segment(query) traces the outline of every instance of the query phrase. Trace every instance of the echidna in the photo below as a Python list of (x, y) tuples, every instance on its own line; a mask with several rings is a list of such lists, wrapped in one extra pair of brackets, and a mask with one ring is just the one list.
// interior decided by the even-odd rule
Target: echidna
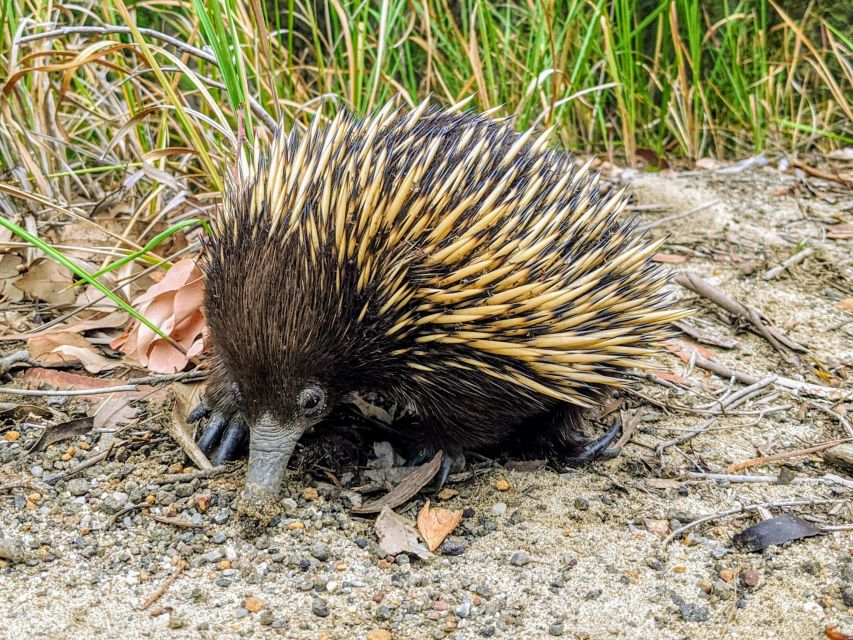
[(205, 306), (213, 364), (205, 404), (193, 417), (210, 416), (201, 444), (206, 451), (219, 444), (218, 461), (233, 455), (248, 433), (249, 461), (245, 498), (277, 495), (286, 465), (300, 436), (351, 393), (370, 389), (414, 410), (413, 436), (427, 448), (452, 453), (506, 442), (524, 432), (559, 445), (577, 442), (580, 411), (600, 401), (606, 388), (622, 386), (626, 368), (639, 366), (679, 312), (673, 309), (663, 288), (667, 274), (650, 260), (660, 243), (642, 240), (633, 223), (622, 219), (625, 191), (603, 195), (588, 163), (577, 169), (571, 155), (546, 148), (547, 134), (515, 133), (509, 124), (457, 109), (439, 110), (424, 103), (410, 111), (389, 104), (364, 120), (343, 111), (328, 125), (317, 120), (306, 134), (277, 132), (270, 147), (242, 166), (226, 193), (223, 213), (214, 220), (201, 263), (206, 276)]

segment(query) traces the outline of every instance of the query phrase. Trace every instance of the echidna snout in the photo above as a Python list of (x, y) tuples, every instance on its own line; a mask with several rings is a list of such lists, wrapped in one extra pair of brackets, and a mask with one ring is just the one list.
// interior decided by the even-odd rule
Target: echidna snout
[(406, 437), (426, 449), (452, 452), (511, 444), (523, 435), (542, 444), (553, 457), (577, 452), (582, 410), (596, 406), (611, 388), (624, 386), (626, 369), (643, 366), (672, 321), (685, 315), (672, 307), (665, 289), (667, 273), (650, 259), (661, 243), (644, 239), (622, 215), (626, 199), (623, 191), (602, 193), (588, 163), (578, 169), (569, 153), (546, 149), (547, 135), (518, 134), (508, 125), (475, 114), (429, 108), (426, 102), (414, 110), (394, 109), (391, 103), (364, 120), (344, 111), (326, 125), (317, 118), (309, 132), (277, 132), (269, 149), (259, 150), (227, 190), (222, 214), (214, 219), (201, 264), (206, 274), (205, 304), (213, 366), (205, 398), (210, 416), (201, 446), (216, 451), (214, 462), (233, 456), (248, 436), (250, 453), (246, 497), (276, 495), (288, 459), (300, 435), (352, 392), (376, 391), (418, 413)]

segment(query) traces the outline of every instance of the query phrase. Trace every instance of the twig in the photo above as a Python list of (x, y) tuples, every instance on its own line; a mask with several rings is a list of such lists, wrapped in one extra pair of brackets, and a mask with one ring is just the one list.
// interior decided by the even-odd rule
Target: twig
[(759, 503), (740, 507), (727, 511), (701, 517), (675, 530), (663, 540), (662, 545), (664, 548), (674, 539), (685, 532), (697, 527), (702, 524), (718, 519), (750, 511), (755, 511), (768, 508), (777, 508), (797, 506), (806, 506), (826, 504), (837, 504), (847, 501), (843, 499), (815, 499), (813, 500), (797, 500), (777, 502), (771, 502)]
[(807, 165), (796, 160), (791, 161), (792, 166), (800, 169), (811, 176), (831, 181), (837, 182), (849, 188), (853, 188), (853, 180), (850, 180), (840, 175), (828, 173)]
[[(776, 377), (775, 384), (780, 387), (815, 397), (832, 400), (845, 400), (853, 397), (853, 390), (848, 391), (799, 381), (783, 377)], [(694, 362), (695, 366), (708, 370), (721, 377), (727, 379), (734, 378), (746, 384), (753, 384), (761, 380), (756, 376), (734, 370), (716, 361), (707, 359), (701, 356), (697, 355)]]
[(735, 340), (719, 336), (700, 328), (696, 327), (684, 321), (676, 321), (672, 323), (684, 333), (703, 343), (728, 349), (734, 348), (737, 344)]
[(31, 357), (28, 351), (24, 350), (13, 352), (13, 353), (7, 356), (0, 358), (0, 375), (6, 374), (14, 364), (23, 363), (33, 366), (37, 366), (39, 363)]
[(807, 257), (814, 253), (814, 249), (812, 247), (808, 247), (796, 253), (778, 265), (766, 271), (763, 275), (763, 280), (768, 281), (776, 278), (784, 271), (793, 266), (800, 263)]
[(190, 521), (183, 518), (161, 516), (156, 514), (153, 514), (146, 510), (146, 515), (158, 523), (165, 524), (182, 528), (200, 528), (204, 526), (200, 524), (195, 524)]
[(661, 218), (657, 220), (637, 226), (637, 230), (641, 233), (653, 228), (672, 221), (690, 216), (721, 203), (718, 199), (713, 201), (706, 203), (685, 212), (682, 212)]
[(828, 449), (850, 441), (850, 438), (847, 438), (824, 443), (810, 447), (768, 456), (763, 456), (732, 465), (725, 469), (724, 473), (729, 474), (735, 473), (741, 470), (768, 463), (775, 462), (801, 456), (807, 455)]
[(152, 375), (128, 380), (127, 384), (110, 387), (105, 387), (90, 389), (53, 390), (43, 390), (21, 389), (9, 387), (0, 387), (0, 393), (4, 394), (24, 396), (76, 396), (99, 395), (110, 393), (138, 391), (140, 386), (144, 386), (181, 380), (190, 382), (203, 379), (207, 375), (195, 370), (194, 371), (172, 374)]
[(831, 408), (822, 406), (822, 405), (816, 402), (807, 400), (806, 404), (811, 407), (829, 415), (838, 420), (849, 438), (853, 438), (853, 428), (842, 414), (836, 412)]
[(718, 288), (712, 285), (703, 279), (697, 274), (690, 272), (681, 272), (676, 275), (675, 281), (682, 286), (691, 290), (724, 309), (730, 313), (752, 325), (754, 332), (763, 337), (778, 351), (784, 355), (787, 360), (796, 362), (798, 358), (787, 352), (786, 348), (795, 351), (806, 352), (806, 348), (788, 337), (778, 329), (765, 317), (757, 309), (734, 300)]
[[(724, 412), (729, 409), (733, 409), (750, 399), (753, 395), (771, 384), (776, 380), (775, 376), (769, 376), (758, 381), (753, 384), (725, 397), (718, 400), (721, 412)], [(662, 456), (665, 450), (670, 447), (678, 445), (688, 440), (705, 431), (713, 425), (717, 419), (716, 415), (702, 422), (697, 428), (678, 437), (658, 445), (657, 450), (658, 456)]]
[(58, 474), (45, 478), (45, 482), (49, 485), (54, 485), (60, 480), (64, 480), (97, 463), (105, 459), (111, 454), (114, 449), (124, 446), (130, 442), (130, 440), (125, 440), (118, 443), (112, 442), (106, 450), (92, 455), (82, 462), (74, 467)]
[(110, 529), (118, 520), (121, 517), (128, 513), (141, 509), (146, 509), (150, 507), (147, 502), (141, 502), (123, 508), (116, 512), (107, 522), (104, 526), (97, 529), (100, 531), (105, 531)]
[(692, 478), (721, 482), (738, 483), (794, 484), (822, 484), (839, 485), (848, 488), (853, 488), (853, 481), (845, 479), (833, 474), (826, 474), (821, 477), (796, 477), (791, 479), (790, 482), (780, 482), (780, 475), (753, 475), (718, 473), (688, 472), (685, 474)]
[(620, 451), (631, 439), (641, 421), (641, 411), (638, 410), (631, 412), (624, 410), (620, 411), (623, 427), (622, 434), (617, 442), (611, 447), (617, 451)]
[(147, 609), (159, 599), (177, 579), (185, 568), (185, 563), (181, 561), (177, 568), (169, 578), (140, 606), (140, 611), (144, 611)]

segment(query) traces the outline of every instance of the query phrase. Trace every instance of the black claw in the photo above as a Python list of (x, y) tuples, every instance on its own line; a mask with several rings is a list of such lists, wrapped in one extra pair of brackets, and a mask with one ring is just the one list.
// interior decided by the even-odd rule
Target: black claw
[(209, 409), (203, 399), (198, 402), (198, 403), (190, 412), (187, 416), (186, 420), (190, 423), (194, 423), (199, 421), (209, 413)]
[(227, 461), (235, 459), (239, 457), (248, 435), (248, 431), (243, 422), (239, 418), (230, 422), (213, 460), (213, 464), (217, 466)]
[(432, 485), (431, 489), (436, 492), (441, 490), (446, 482), (454, 463), (454, 458), (445, 451), (444, 450), (439, 470), (435, 478), (434, 484)]
[(211, 417), (198, 443), (201, 450), (205, 453), (209, 453), (219, 441), (228, 422), (227, 417), (216, 411)]
[(614, 422), (613, 426), (599, 439), (586, 443), (577, 454), (567, 459), (565, 462), (568, 466), (577, 466), (599, 458), (612, 458), (619, 454), (618, 450), (613, 450), (609, 449), (610, 445), (615, 441), (621, 430), (622, 425), (621, 421), (618, 417)]

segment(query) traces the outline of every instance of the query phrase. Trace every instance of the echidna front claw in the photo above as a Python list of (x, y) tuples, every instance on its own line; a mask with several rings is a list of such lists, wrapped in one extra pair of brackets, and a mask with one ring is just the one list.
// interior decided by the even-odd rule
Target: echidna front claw
[(621, 421), (618, 417), (612, 426), (603, 436), (596, 440), (585, 443), (576, 454), (564, 459), (563, 462), (570, 467), (577, 467), (596, 459), (603, 458), (611, 458), (618, 455), (618, 450), (613, 450), (609, 449), (610, 445), (615, 441), (621, 430), (622, 425)]
[(200, 400), (198, 404), (187, 416), (187, 421), (197, 423), (206, 418), (206, 422), (202, 435), (198, 439), (199, 448), (209, 456), (213, 451), (212, 463), (219, 465), (226, 461), (237, 459), (245, 452), (248, 439), (248, 430), (241, 414), (228, 402), (212, 402), (209, 394)]
[(227, 428), (220, 442), (219, 447), (214, 457), (213, 462), (214, 465), (219, 465), (226, 461), (233, 460), (239, 457), (245, 449), (249, 434), (248, 429), (240, 416), (234, 416), (227, 423)]

